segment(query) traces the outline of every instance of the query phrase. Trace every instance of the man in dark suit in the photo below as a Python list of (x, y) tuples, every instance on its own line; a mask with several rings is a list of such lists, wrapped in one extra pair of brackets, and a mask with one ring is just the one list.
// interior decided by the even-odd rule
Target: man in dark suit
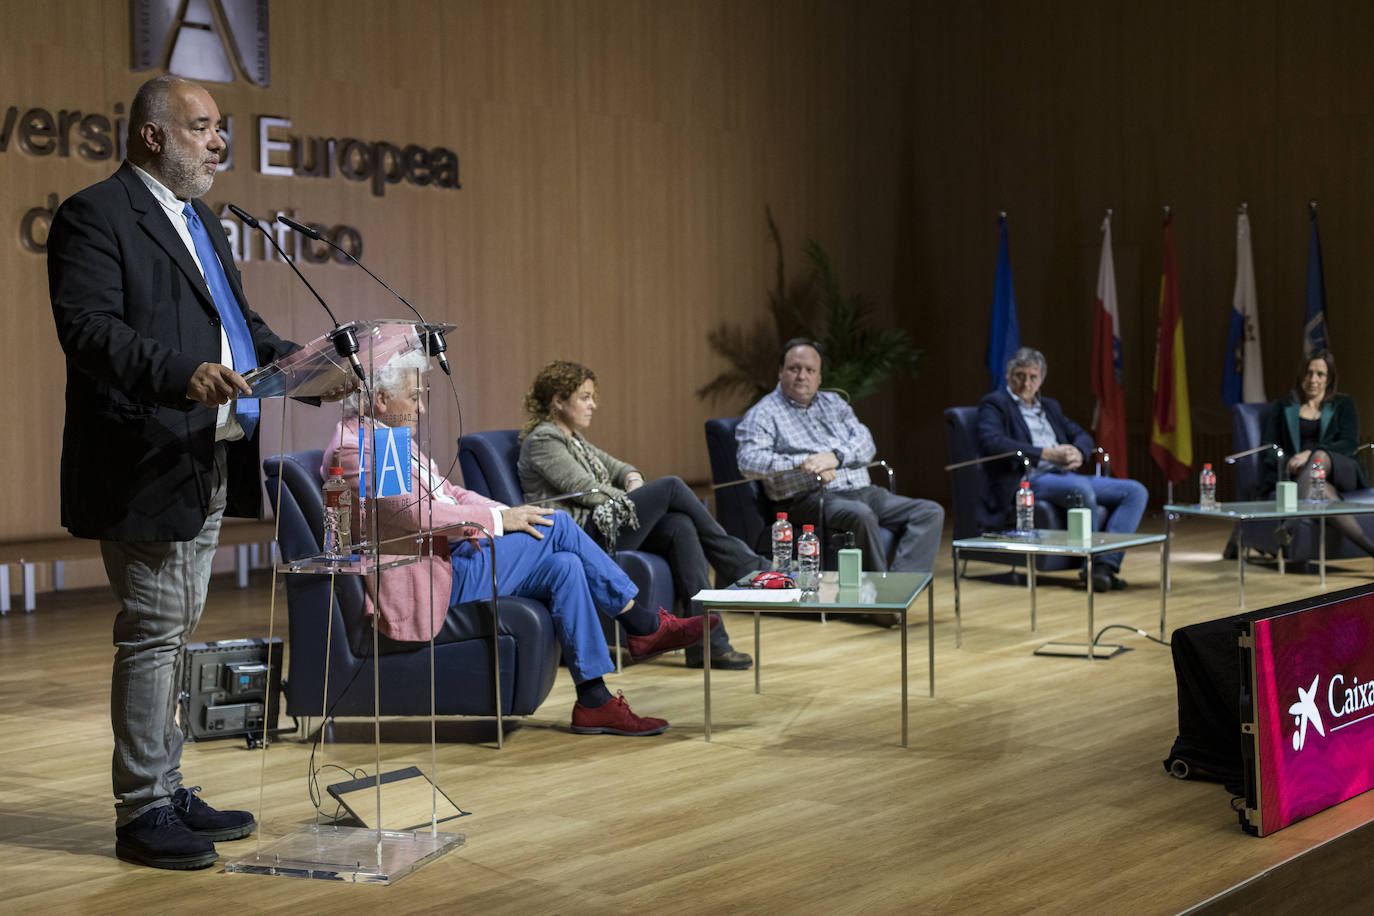
[(162, 868), (201, 868), (216, 861), (214, 841), (247, 837), (256, 826), (249, 811), (216, 811), (181, 783), (181, 732), (174, 719), (185, 645), (201, 614), (223, 515), (259, 517), (261, 508), (256, 401), (238, 396), (252, 393), (242, 374), (298, 348), (276, 336), (248, 305), (223, 231), (211, 210), (198, 199), (210, 189), (225, 144), (218, 131), (220, 114), (208, 91), (179, 77), (163, 76), (142, 85), (130, 108), (127, 159), (114, 175), (71, 196), (57, 211), (50, 231), (48, 258), (51, 304), (67, 366), (66, 409), (61, 470), (62, 522), (75, 536), (100, 539), (106, 570), (120, 606), (115, 619), (111, 713), (114, 736), (113, 786), (116, 797), (116, 854), (122, 859)]
[[(1036, 499), (1064, 507), (1082, 506), (1094, 513), (1100, 504), (1109, 511), (1103, 530), (1110, 532), (1135, 532), (1147, 504), (1148, 492), (1138, 481), (1074, 473), (1094, 451), (1092, 436), (1064, 415), (1056, 400), (1038, 395), (1048, 369), (1042, 353), (1030, 348), (1019, 348), (1007, 365), (1007, 386), (987, 394), (979, 404), (978, 421), (980, 449), (985, 456), (1019, 450), (1033, 459), (1028, 479)], [(987, 529), (1006, 529), (1014, 509), (1014, 496), (1025, 468), (1018, 457), (988, 463), (989, 488), (980, 507), (980, 521)], [(1127, 587), (1119, 575), (1122, 553), (1095, 556), (1092, 571), (1094, 591)]]

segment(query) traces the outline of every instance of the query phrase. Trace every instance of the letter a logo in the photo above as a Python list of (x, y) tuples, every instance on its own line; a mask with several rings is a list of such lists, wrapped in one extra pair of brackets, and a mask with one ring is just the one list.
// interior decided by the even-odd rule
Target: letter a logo
[(163, 69), (188, 79), (228, 83), (240, 78), (260, 87), (270, 86), (269, 21), (267, 0), (133, 0), (131, 7), (132, 22), (133, 70), (140, 71)]
[(374, 466), (376, 470), (376, 496), (380, 498), (407, 494), (411, 493), (410, 429), (406, 427), (394, 428), (382, 428), (375, 430)]

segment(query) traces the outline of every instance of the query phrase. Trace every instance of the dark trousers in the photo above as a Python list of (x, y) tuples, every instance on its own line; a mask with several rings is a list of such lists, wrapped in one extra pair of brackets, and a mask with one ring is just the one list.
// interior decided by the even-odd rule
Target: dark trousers
[[(726, 532), (679, 477), (671, 476), (649, 482), (628, 494), (636, 509), (640, 524), (637, 529), (623, 528), (613, 548), (639, 550), (662, 555), (667, 561), (674, 579), (674, 590), (684, 609), (694, 616), (702, 612), (690, 599), (698, 591), (712, 587), (710, 573), (714, 567), (719, 585), (727, 585), (749, 572), (766, 568), (770, 564), (741, 541)], [(724, 626), (711, 630), (713, 652), (728, 650), (729, 644)], [(589, 517), (585, 526), (595, 541), (608, 551), (612, 550)]]
[[(855, 490), (826, 490), (825, 495), (825, 528), (827, 542), (837, 532), (852, 531), (855, 536), (855, 546), (863, 550), (863, 569), (870, 571), (932, 571), (941, 538), (944, 515), (942, 507), (935, 502), (892, 494), (885, 488), (871, 485)], [(794, 538), (799, 536), (802, 524), (816, 524), (820, 505), (820, 490), (816, 489), (777, 504), (778, 511), (787, 511), (794, 528)], [(880, 528), (891, 528), (896, 531), (897, 539), (891, 563), (883, 551), (880, 536)], [(826, 568), (834, 568), (828, 543), (825, 547)]]

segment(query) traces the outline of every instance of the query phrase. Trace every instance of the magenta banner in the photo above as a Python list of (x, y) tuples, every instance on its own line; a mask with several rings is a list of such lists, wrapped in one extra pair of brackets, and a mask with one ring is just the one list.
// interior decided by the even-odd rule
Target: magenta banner
[(1259, 812), (1258, 833), (1265, 835), (1374, 787), (1374, 593), (1367, 593), (1254, 622), (1254, 690)]

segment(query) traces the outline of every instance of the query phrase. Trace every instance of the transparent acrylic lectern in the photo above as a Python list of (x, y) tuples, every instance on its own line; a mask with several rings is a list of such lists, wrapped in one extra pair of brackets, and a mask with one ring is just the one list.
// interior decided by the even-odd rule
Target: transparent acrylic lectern
[[(324, 822), (313, 803), (315, 822), (273, 839), (265, 839), (260, 790), (256, 847), (253, 852), (225, 862), (229, 872), (388, 884), (465, 843), (464, 835), (438, 831), (441, 794), (433, 777), (436, 767), (434, 715), (431, 710), (431, 802), (428, 828), (383, 829), (388, 822), (382, 809), (384, 780), (381, 771), (379, 665), (372, 664), (375, 803), (375, 828), (342, 826)], [(259, 398), (337, 398), (341, 391), (361, 388), (358, 423), (360, 456), (364, 442), (376, 443), (370, 383), (360, 382), (350, 362), (337, 352), (333, 339), (339, 328), (246, 377)], [(276, 626), (277, 575), (374, 576), (381, 583), (380, 571), (419, 561), (421, 547), (434, 533), (431, 528), (382, 542), (377, 535), (376, 513), (368, 507), (386, 492), (375, 484), (356, 494), (361, 521), (348, 557), (320, 555), (275, 563), (268, 636)], [(340, 327), (356, 337), (358, 359), (368, 380), (390, 360), (416, 350), (425, 355), (428, 332), (453, 330), (453, 324), (427, 325), (405, 320), (387, 319), (353, 322)], [(427, 440), (428, 427), (424, 412), (415, 418), (414, 436)], [(325, 664), (325, 709), (321, 709), (321, 728), (327, 726), (329, 664)], [(494, 659), (498, 720), (500, 716), (500, 663)], [(379, 657), (377, 629), (372, 627), (373, 658)], [(282, 442), (286, 442), (286, 418), (291, 409), (282, 409)], [(346, 634), (330, 632), (327, 639), (346, 639)], [(260, 754), (267, 751), (266, 722)], [(369, 471), (376, 467), (375, 459), (364, 459)], [(280, 506), (280, 491), (273, 503)], [(431, 698), (434, 689), (431, 663)], [(260, 772), (266, 774), (265, 758)]]

